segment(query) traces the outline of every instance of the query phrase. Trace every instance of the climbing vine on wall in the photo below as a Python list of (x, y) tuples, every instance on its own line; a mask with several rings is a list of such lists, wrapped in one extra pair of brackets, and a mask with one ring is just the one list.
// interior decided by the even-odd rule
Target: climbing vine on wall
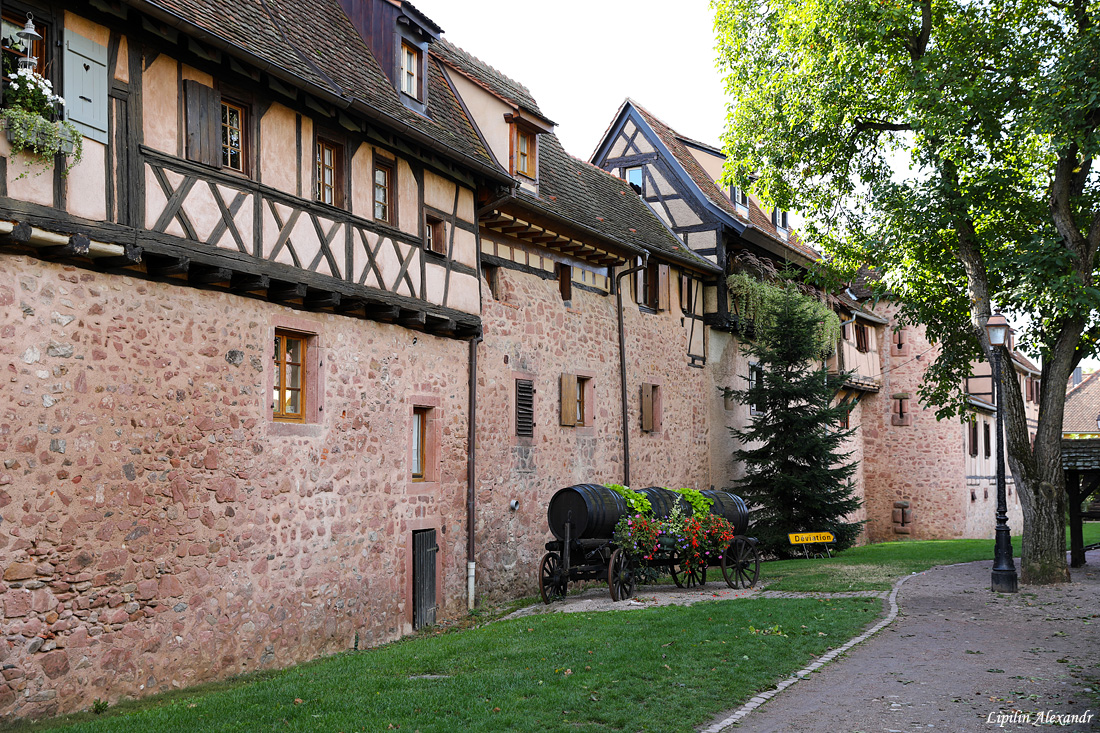
[(831, 353), (840, 339), (841, 329), (839, 317), (827, 304), (816, 298), (797, 291), (797, 287), (792, 281), (782, 281), (776, 284), (764, 282), (743, 271), (729, 275), (727, 282), (733, 310), (744, 323), (752, 323), (756, 334), (773, 329), (776, 321), (776, 309), (783, 303), (785, 290), (796, 291), (795, 295), (799, 307), (811, 314), (818, 323), (815, 338), (821, 355)]

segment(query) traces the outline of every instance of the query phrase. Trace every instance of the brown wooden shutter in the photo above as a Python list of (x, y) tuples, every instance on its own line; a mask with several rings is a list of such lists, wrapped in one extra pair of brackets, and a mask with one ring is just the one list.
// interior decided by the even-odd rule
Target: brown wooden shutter
[(641, 386), (641, 416), (642, 430), (646, 432), (652, 432), (654, 428), (654, 406), (653, 402), (654, 390), (654, 385), (643, 383)]
[(688, 275), (681, 274), (680, 279), (680, 301), (682, 313), (692, 313), (693, 311), (691, 300), (690, 287), (691, 280)]
[(533, 405), (534, 395), (534, 380), (518, 379), (515, 382), (516, 392), (516, 404), (515, 413), (516, 435), (520, 437), (533, 437), (534, 419)]
[(561, 297), (563, 301), (571, 301), (572, 297), (572, 267), (564, 264), (558, 264), (559, 289)]
[(978, 446), (978, 427), (976, 419), (972, 418), (969, 424), (969, 455), (975, 457), (977, 456), (979, 451)]
[(656, 306), (658, 310), (669, 310), (669, 266), (665, 264), (659, 264), (657, 270), (658, 275), (656, 284), (657, 290)]
[(577, 414), (577, 378), (575, 374), (562, 373), (560, 382), (561, 386), (561, 406), (560, 423), (564, 426), (575, 426)]
[(186, 157), (190, 160), (219, 168), (221, 164), (220, 129), (221, 99), (217, 90), (192, 80), (184, 80), (184, 87), (186, 110)]

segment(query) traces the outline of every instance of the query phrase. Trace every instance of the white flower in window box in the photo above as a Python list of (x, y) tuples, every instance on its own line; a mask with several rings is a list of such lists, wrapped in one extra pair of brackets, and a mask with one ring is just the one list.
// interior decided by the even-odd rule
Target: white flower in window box
[[(9, 77), (4, 92), (3, 107), (0, 112), (13, 153), (30, 153), (26, 164), (28, 168), (37, 160), (44, 166), (36, 175), (46, 170), (45, 163), (60, 153), (70, 158), (62, 172), (65, 176), (82, 157), (83, 136), (73, 124), (60, 118), (65, 99), (53, 93), (52, 83), (32, 69), (22, 68)], [(26, 176), (26, 171), (18, 177)]]

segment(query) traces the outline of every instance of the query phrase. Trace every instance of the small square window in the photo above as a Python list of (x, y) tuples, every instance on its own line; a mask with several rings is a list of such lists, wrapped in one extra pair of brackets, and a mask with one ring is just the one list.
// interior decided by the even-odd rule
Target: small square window
[(644, 193), (644, 180), (643, 167), (637, 166), (637, 167), (622, 168), (622, 178), (639, 194)]
[(731, 197), (736, 204), (742, 207), (748, 207), (749, 200), (748, 195), (745, 190), (739, 187), (733, 187)]
[(432, 252), (445, 255), (447, 251), (446, 232), (444, 222), (440, 219), (428, 216), (425, 221), (425, 249)]
[(316, 201), (335, 206), (342, 206), (344, 202), (343, 189), (343, 146), (324, 139), (318, 138), (316, 149)]
[(305, 422), (306, 406), (307, 337), (300, 334), (276, 330), (273, 353), (275, 373), (273, 383), (272, 406), (273, 420), (287, 422)]
[(390, 224), (395, 223), (394, 200), (394, 167), (390, 162), (379, 160), (376, 156), (373, 173), (373, 215), (375, 220)]
[(421, 99), (419, 82), (420, 72), (420, 50), (403, 41), (401, 51), (401, 64), (399, 84), (400, 91), (417, 99)]
[(564, 426), (581, 427), (592, 425), (594, 421), (593, 384), (592, 378), (568, 373), (563, 373), (560, 380), (561, 390), (561, 417), (560, 424)]
[(855, 324), (856, 347), (859, 352), (864, 353), (869, 351), (869, 343), (868, 330), (866, 325), (858, 323)]
[(222, 166), (240, 172), (245, 172), (246, 146), (246, 124), (247, 118), (245, 106), (224, 100), (221, 103), (221, 158)]

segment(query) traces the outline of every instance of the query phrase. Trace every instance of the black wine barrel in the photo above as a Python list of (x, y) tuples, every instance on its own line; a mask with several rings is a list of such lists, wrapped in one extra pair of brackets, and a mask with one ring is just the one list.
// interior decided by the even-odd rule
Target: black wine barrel
[(715, 501), (711, 508), (711, 513), (721, 516), (729, 521), (738, 535), (746, 535), (748, 530), (749, 510), (741, 497), (722, 490), (705, 490), (700, 492), (707, 498)]
[(683, 516), (691, 516), (693, 510), (690, 504), (678, 493), (662, 487), (650, 487), (636, 490), (645, 496), (651, 503), (653, 517), (659, 519), (668, 517), (678, 502)]
[(557, 539), (564, 540), (566, 523), (571, 522), (573, 526), (570, 535), (572, 539), (610, 539), (619, 519), (627, 510), (627, 505), (618, 493), (602, 485), (592, 484), (580, 484), (560, 489), (550, 500), (547, 512), (549, 528)]

